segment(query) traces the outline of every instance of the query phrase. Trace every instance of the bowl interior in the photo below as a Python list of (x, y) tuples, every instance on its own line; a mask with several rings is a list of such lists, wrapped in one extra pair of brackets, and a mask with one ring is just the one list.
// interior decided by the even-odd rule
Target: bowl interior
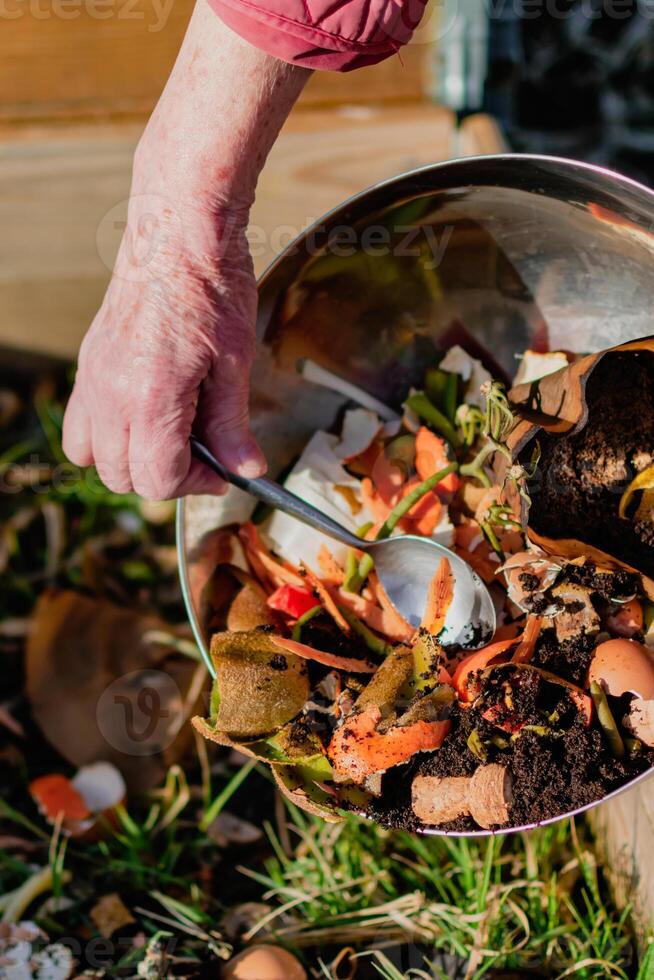
[[(493, 358), (498, 375), (513, 376), (517, 357), (526, 347), (591, 351), (652, 333), (651, 312), (654, 306), (654, 194), (634, 182), (599, 168), (554, 158), (505, 155), (448, 162), (400, 176), (368, 190), (334, 210), (287, 247), (261, 279), (258, 327), (259, 346), (252, 379), (252, 422), (274, 476), (292, 460), (317, 428), (330, 428), (347, 398), (303, 379), (297, 363), (308, 358), (394, 407), (433, 359), (434, 351), (461, 342), (473, 355), (478, 344)], [(248, 518), (253, 502), (233, 487), (224, 498), (186, 498), (178, 506), (178, 545), (181, 577), (189, 618), (208, 663), (206, 585), (221, 560), (219, 527)]]

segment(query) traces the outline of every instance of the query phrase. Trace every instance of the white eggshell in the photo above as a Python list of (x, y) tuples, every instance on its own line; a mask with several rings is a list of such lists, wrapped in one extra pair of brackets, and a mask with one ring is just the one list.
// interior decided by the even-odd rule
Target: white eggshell
[(123, 777), (119, 771), (112, 763), (101, 761), (80, 768), (71, 782), (92, 813), (102, 813), (120, 804), (126, 798), (126, 787)]
[(480, 390), (483, 384), (492, 381), (492, 377), (480, 361), (472, 357), (459, 346), (456, 345), (449, 349), (439, 366), (442, 370), (458, 374), (462, 377), (463, 381), (467, 382), (465, 392), (465, 402), (484, 409), (485, 399)]
[(531, 350), (526, 350), (521, 360), (514, 379), (516, 385), (535, 381), (555, 372), (560, 369), (568, 366), (568, 359), (566, 354), (560, 351), (544, 352), (539, 352)]
[(375, 412), (362, 408), (348, 410), (345, 414), (339, 442), (334, 446), (334, 454), (340, 460), (346, 461), (365, 452), (380, 432), (383, 425)]

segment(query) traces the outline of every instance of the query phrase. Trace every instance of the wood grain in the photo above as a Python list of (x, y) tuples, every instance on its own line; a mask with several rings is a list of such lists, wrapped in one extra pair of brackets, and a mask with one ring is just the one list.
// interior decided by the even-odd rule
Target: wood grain
[[(103, 296), (123, 224), (130, 177), (131, 158), (140, 130), (139, 126), (71, 128), (54, 137), (49, 130), (38, 131), (35, 139), (24, 135), (0, 147), (0, 286), (0, 343), (72, 358)], [(376, 181), (410, 168), (448, 158), (453, 148), (453, 118), (448, 111), (428, 106), (409, 109), (315, 111), (293, 114), (273, 150), (263, 174), (252, 215), (251, 244), (258, 273), (300, 231), (334, 205)]]
[(654, 928), (654, 850), (651, 845), (654, 838), (654, 785), (650, 779), (590, 812), (590, 820), (598, 841), (603, 868), (608, 875), (618, 907), (633, 906), (632, 917), (640, 946), (643, 950)]
[[(1, 17), (3, 54), (0, 63), (0, 125), (22, 126), (38, 121), (65, 122), (94, 119), (146, 118), (151, 112), (174, 62), (195, 0), (5, 0)], [(427, 44), (413, 44), (400, 55), (352, 74), (320, 73), (313, 75), (299, 103), (306, 108), (350, 102), (393, 102), (419, 99), (423, 93), (424, 64), (430, 50)]]

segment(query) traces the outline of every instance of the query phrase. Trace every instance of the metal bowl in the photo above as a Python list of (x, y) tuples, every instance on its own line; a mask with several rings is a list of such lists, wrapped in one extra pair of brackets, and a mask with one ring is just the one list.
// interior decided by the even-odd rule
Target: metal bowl
[[(640, 184), (604, 169), (564, 159), (526, 155), (497, 155), (456, 160), (412, 171), (371, 187), (330, 212), (285, 249), (261, 278), (258, 323), (259, 348), (252, 379), (252, 421), (273, 475), (287, 466), (317, 428), (328, 428), (347, 399), (305, 380), (297, 371), (298, 360), (307, 357), (395, 407), (410, 385), (419, 381), (436, 348), (448, 347), (465, 333), (469, 345), (477, 342), (493, 355), (498, 370), (513, 375), (517, 356), (527, 347), (548, 341), (550, 348), (588, 352), (651, 333), (654, 294), (654, 193)], [(224, 498), (198, 497), (179, 501), (177, 516), (179, 564), (186, 607), (198, 643), (210, 669), (202, 594), (219, 560), (214, 530), (246, 516), (247, 498), (233, 488)], [(626, 785), (631, 787), (650, 774), (646, 772)], [(502, 833), (534, 827), (502, 828)], [(487, 830), (465, 836), (485, 836)], [(425, 833), (444, 833), (427, 827)]]

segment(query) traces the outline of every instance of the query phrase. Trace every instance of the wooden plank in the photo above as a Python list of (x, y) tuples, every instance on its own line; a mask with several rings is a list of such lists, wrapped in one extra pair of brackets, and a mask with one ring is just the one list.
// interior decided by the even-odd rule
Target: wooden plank
[(193, 0), (40, 0), (7, 0), (8, 9), (21, 14), (3, 21), (3, 56), (0, 62), (0, 119), (6, 122), (58, 118), (85, 118), (98, 115), (149, 113), (173, 64), (193, 6)]
[[(17, 126), (44, 120), (62, 121), (132, 117), (144, 119), (151, 112), (172, 67), (195, 0), (4, 0), (8, 15), (1, 16), (3, 53), (0, 63), (0, 124)], [(345, 102), (393, 102), (421, 97), (423, 89), (423, 65), (428, 53), (428, 45), (416, 44), (381, 64), (352, 74), (318, 73), (312, 77), (299, 103), (306, 108)]]
[(591, 811), (591, 823), (596, 836), (604, 870), (608, 876), (617, 906), (623, 908), (630, 904), (633, 909), (632, 917), (640, 946), (643, 950), (654, 930), (654, 850), (652, 846), (654, 839), (654, 782), (651, 778), (640, 785)]
[[(0, 343), (62, 356), (74, 356), (83, 335), (103, 296), (124, 218), (133, 151), (140, 129), (125, 126), (68, 130), (54, 138), (20, 138), (0, 146), (0, 297)], [(293, 114), (274, 148), (262, 176), (252, 216), (252, 243), (258, 273), (300, 231), (331, 207), (370, 184), (404, 170), (447, 158), (452, 152), (453, 120), (449, 111), (429, 106), (410, 109), (347, 109)]]

